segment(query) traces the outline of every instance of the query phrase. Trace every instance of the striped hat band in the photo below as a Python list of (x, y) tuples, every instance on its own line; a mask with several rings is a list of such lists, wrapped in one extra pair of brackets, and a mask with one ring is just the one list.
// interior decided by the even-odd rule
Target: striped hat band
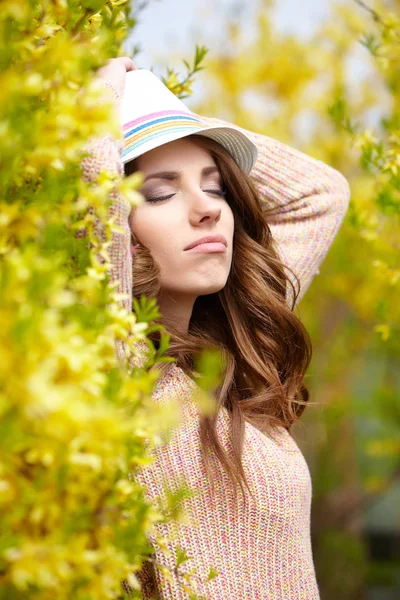
[(138, 118), (123, 125), (124, 147), (122, 154), (123, 158), (130, 154), (136, 154), (136, 151), (144, 144), (161, 137), (178, 134), (184, 131), (188, 135), (206, 128), (206, 126), (195, 116), (191, 113), (184, 113), (172, 110), (165, 110), (152, 113)]

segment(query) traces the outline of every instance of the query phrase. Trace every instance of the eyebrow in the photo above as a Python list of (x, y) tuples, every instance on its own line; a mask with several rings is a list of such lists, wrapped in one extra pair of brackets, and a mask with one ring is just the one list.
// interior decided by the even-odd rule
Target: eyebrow
[[(162, 179), (171, 181), (175, 180), (179, 178), (182, 172), (172, 171), (163, 171), (161, 172), (153, 173), (144, 178), (144, 182), (150, 179)], [(215, 166), (210, 166), (202, 169), (201, 176), (209, 175), (215, 172), (219, 173), (219, 169)]]

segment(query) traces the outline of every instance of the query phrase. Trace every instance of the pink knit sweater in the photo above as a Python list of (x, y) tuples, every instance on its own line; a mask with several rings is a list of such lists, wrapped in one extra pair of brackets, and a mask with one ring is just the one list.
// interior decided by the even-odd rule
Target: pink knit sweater
[[(299, 449), (289, 433), (281, 427), (274, 435), (265, 435), (247, 422), (242, 459), (246, 476), (253, 493), (244, 499), (239, 494), (235, 508), (232, 484), (221, 467), (215, 475), (213, 490), (207, 477), (200, 449), (199, 414), (193, 399), (197, 384), (173, 363), (157, 383), (153, 397), (158, 403), (177, 399), (182, 410), (182, 421), (169, 442), (156, 449), (154, 463), (136, 476), (146, 486), (149, 499), (163, 497), (166, 485), (173, 486), (183, 480), (196, 494), (184, 502), (186, 522), (177, 524), (158, 525), (158, 532), (171, 539), (166, 548), (155, 547), (156, 564), (168, 567), (171, 573), (169, 578), (162, 574), (162, 570), (148, 564), (140, 574), (144, 598), (179, 600), (189, 598), (185, 585), (185, 573), (191, 572), (199, 597), (215, 600), (315, 600), (319, 598), (313, 563), (310, 538), (311, 483), (308, 467)], [(267, 221), (276, 240), (284, 263), (292, 269), (301, 281), (301, 298), (318, 270), (341, 224), (349, 203), (349, 186), (344, 177), (336, 170), (272, 138), (243, 130), (252, 138), (258, 147), (259, 155), (251, 176), (268, 211)], [(125, 231), (115, 241), (111, 253), (113, 264), (113, 278), (120, 280), (120, 291), (128, 291), (130, 283), (128, 208), (121, 197), (115, 200), (115, 215)], [(107, 136), (90, 145), (91, 155), (83, 161), (84, 177), (94, 179), (102, 168), (122, 173), (121, 142)], [(228, 412), (224, 409), (219, 413), (218, 434), (225, 448), (230, 452)], [(178, 546), (191, 558), (176, 567), (176, 550)], [(219, 574), (208, 580), (210, 566)], [(201, 117), (206, 122), (216, 124), (225, 122)]]

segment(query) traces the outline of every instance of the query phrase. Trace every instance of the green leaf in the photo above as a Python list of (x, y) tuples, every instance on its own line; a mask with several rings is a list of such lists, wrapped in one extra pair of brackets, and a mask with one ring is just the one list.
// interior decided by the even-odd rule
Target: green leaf
[(212, 567), (211, 566), (208, 574), (207, 579), (208, 580), (210, 580), (218, 576), (219, 572)]
[(182, 549), (178, 546), (176, 550), (176, 561), (177, 567), (191, 559), (193, 557), (188, 556), (186, 550), (187, 549)]

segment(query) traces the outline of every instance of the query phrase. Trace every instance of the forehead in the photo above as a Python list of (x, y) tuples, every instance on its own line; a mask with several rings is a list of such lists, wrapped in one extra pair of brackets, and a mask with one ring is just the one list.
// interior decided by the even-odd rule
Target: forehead
[(210, 153), (198, 145), (195, 141), (188, 138), (184, 138), (170, 142), (145, 153), (137, 159), (137, 168), (145, 173), (149, 172), (154, 167), (179, 171), (185, 168), (196, 167), (202, 168), (208, 166), (213, 166), (216, 164)]

